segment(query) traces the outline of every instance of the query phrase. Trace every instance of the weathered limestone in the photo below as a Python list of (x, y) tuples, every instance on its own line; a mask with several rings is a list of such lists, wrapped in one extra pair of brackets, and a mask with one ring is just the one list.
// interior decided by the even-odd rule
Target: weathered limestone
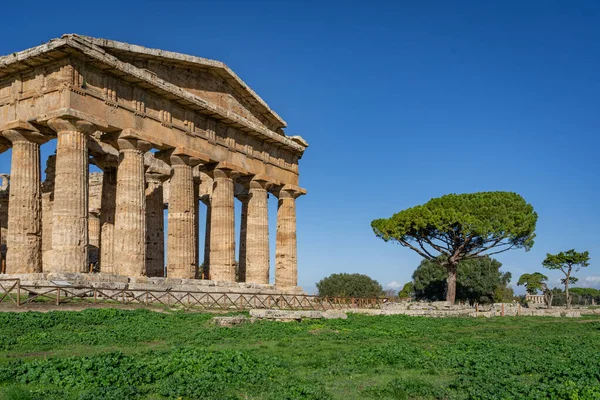
[(213, 190), (211, 198), (210, 237), (210, 280), (235, 282), (235, 241), (234, 218), (234, 183), (233, 178), (236, 173), (232, 169), (225, 167), (216, 167), (210, 171), (213, 179)]
[[(2, 135), (12, 143), (11, 187), (9, 201), (6, 269), (7, 273), (33, 273), (42, 271), (42, 223), (40, 160), (39, 146), (44, 140), (40, 133), (23, 127), (5, 130)], [(19, 125), (27, 125), (26, 122)]]
[(245, 187), (242, 193), (238, 193), (237, 189), (238, 185), (234, 185), (235, 196), (241, 203), (240, 237), (238, 249), (238, 272), (237, 277), (239, 282), (246, 282), (247, 253), (247, 249), (246, 245), (247, 239), (248, 213), (248, 207), (249, 195)]
[(276, 240), (276, 259), (275, 282), (276, 286), (281, 287), (290, 287), (297, 286), (297, 248), (296, 225), (296, 210), (295, 199), (304, 193), (299, 188), (286, 185), (275, 192), (278, 197), (277, 227)]
[(169, 176), (154, 173), (146, 173), (146, 223), (147, 227), (146, 238), (146, 275), (149, 277), (164, 277), (164, 210), (163, 183)]
[(203, 269), (202, 279), (208, 280), (210, 275), (210, 256), (211, 218), (211, 199), (213, 187), (213, 180), (207, 172), (199, 171), (200, 177), (199, 198), (206, 206), (205, 238)]
[(245, 281), (251, 283), (269, 284), (269, 269), (270, 265), (269, 242), (268, 211), (268, 190), (272, 184), (262, 177), (254, 177), (244, 183), (248, 190), (247, 213), (247, 219), (245, 237), (245, 252), (246, 272)]
[(54, 195), (55, 175), (55, 170), (56, 156), (52, 155), (47, 158), (45, 172), (46, 176), (44, 181), (42, 184), (42, 270), (47, 271), (51, 262), (52, 252), (52, 230), (53, 208)]
[(52, 260), (47, 272), (83, 272), (87, 271), (88, 254), (87, 250), (88, 242), (88, 163), (87, 136), (96, 130), (92, 123), (72, 118), (63, 117), (51, 119), (47, 123), (57, 134), (56, 172), (53, 210), (52, 237)]
[(114, 261), (118, 275), (141, 276), (146, 274), (146, 206), (144, 153), (150, 149), (150, 144), (141, 140), (130, 138), (119, 138), (118, 143), (120, 154), (119, 164), (117, 172), (116, 203), (114, 237)]
[(116, 193), (117, 171), (114, 167), (108, 166), (103, 169), (103, 179), (101, 199), (101, 208), (100, 221), (101, 229), (100, 252), (100, 271), (104, 273), (113, 274), (117, 273), (114, 261), (114, 233), (116, 205)]
[(170, 161), (172, 168), (172, 175), (170, 181), (170, 188), (168, 212), (167, 262), (167, 277), (172, 278), (195, 278), (197, 267), (196, 263), (197, 235), (195, 214), (196, 210), (194, 193), (193, 160), (184, 155), (170, 155)]
[[(234, 178), (254, 177), (243, 198), (242, 229), (239, 246), (239, 279), (251, 285), (269, 281), (269, 256), (266, 182), (292, 190), (299, 182), (298, 163), (308, 145), (301, 137), (285, 135), (286, 123), (230, 69), (220, 62), (77, 35), (66, 35), (41, 46), (0, 58), (0, 133), (0, 154), (13, 146), (13, 175), (17, 186), (9, 201), (0, 194), (0, 224), (7, 220), (7, 209), (11, 208), (11, 226), (20, 220), (13, 230), (0, 226), (0, 243), (9, 237), (9, 262), (17, 268), (54, 274), (85, 273), (99, 271), (109, 279), (119, 273), (140, 279), (148, 275), (162, 275), (164, 270), (164, 204), (169, 203), (168, 262), (169, 279), (199, 279), (200, 250), (198, 241), (200, 200), (207, 205), (207, 214), (202, 276), (226, 284), (236, 280), (236, 267), (234, 227)], [(281, 276), (292, 276), (277, 282), (287, 285), (295, 284), (295, 239), (290, 239), (296, 224), (283, 222), (278, 237), (287, 237), (278, 245)], [(39, 139), (57, 138), (57, 155), (48, 160), (46, 181), (40, 185), (39, 140), (23, 140), (11, 132), (41, 132)], [(90, 189), (88, 161), (104, 170), (101, 192)], [(292, 221), (293, 204), (284, 198), (281, 221)], [(145, 186), (146, 174), (151, 181), (156, 173), (170, 175), (171, 181), (160, 186), (154, 180)], [(167, 156), (168, 165), (146, 150), (151, 146)], [(90, 204), (90, 198), (102, 200), (99, 205)], [(12, 120), (23, 121), (21, 126), (12, 126)]]
[(9, 190), (9, 186), (10, 174), (0, 174), (0, 245), (0, 272), (5, 272), (6, 241), (6, 238), (8, 230), (8, 210)]

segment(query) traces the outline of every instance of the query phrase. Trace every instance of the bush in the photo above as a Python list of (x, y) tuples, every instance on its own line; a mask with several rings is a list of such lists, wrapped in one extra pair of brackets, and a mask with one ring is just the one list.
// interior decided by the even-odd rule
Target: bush
[(376, 281), (366, 275), (358, 274), (353, 274), (341, 273), (339, 274), (333, 274), (317, 283), (318, 292), (319, 296), (336, 297), (377, 297), (383, 294), (382, 286)]

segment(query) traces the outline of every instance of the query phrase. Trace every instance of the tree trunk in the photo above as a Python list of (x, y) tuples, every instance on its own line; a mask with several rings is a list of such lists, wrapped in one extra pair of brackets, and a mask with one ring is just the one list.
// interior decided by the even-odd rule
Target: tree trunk
[(446, 301), (451, 305), (455, 304), (456, 290), (457, 264), (451, 264), (447, 266), (448, 273), (447, 284), (447, 294)]
[(565, 286), (566, 302), (566, 308), (569, 309), (570, 307), (570, 303), (569, 286), (569, 279), (568, 276), (565, 282)]

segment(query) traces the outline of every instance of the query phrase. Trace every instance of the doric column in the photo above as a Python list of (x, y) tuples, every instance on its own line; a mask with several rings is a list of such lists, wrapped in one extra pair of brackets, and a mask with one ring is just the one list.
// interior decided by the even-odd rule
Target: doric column
[(40, 144), (43, 140), (43, 136), (38, 132), (20, 128), (16, 128), (3, 131), (3, 136), (12, 142), (11, 186), (9, 195), (7, 251), (6, 266), (7, 273), (31, 273), (42, 272), (42, 220), (40, 166)]
[(235, 174), (232, 169), (216, 167), (210, 171), (213, 179), (213, 192), (211, 198), (210, 256), (210, 280), (221, 281), (235, 282), (235, 241), (234, 218), (234, 183), (233, 178)]
[(87, 136), (96, 130), (94, 125), (87, 121), (66, 117), (50, 119), (47, 123), (57, 133), (56, 173), (53, 210), (52, 237), (52, 261), (47, 272), (87, 272), (88, 251), (88, 159)]
[(146, 238), (146, 274), (150, 277), (164, 277), (164, 267), (165, 263), (164, 254), (164, 209), (163, 182), (169, 177), (165, 175), (154, 173), (146, 173), (146, 223), (147, 227)]
[(276, 240), (276, 258), (275, 285), (279, 287), (292, 287), (297, 286), (297, 249), (296, 226), (296, 210), (295, 199), (306, 192), (301, 189), (290, 185), (286, 185), (275, 191), (278, 198), (277, 227)]
[(199, 171), (197, 167), (193, 168), (194, 182), (193, 186), (194, 190), (194, 201), (195, 213), (194, 230), (197, 236), (195, 243), (196, 246), (195, 253), (196, 258), (195, 263), (197, 267), (195, 277), (197, 279), (202, 279), (201, 273), (199, 269), (200, 263), (199, 235), (200, 219), (200, 212), (199, 208), (200, 196), (200, 178)]
[(244, 183), (248, 190), (246, 236), (246, 250), (245, 254), (246, 264), (246, 282), (252, 283), (269, 284), (269, 279), (270, 259), (268, 217), (268, 190), (272, 184), (260, 177), (256, 177)]
[(199, 198), (206, 206), (205, 239), (202, 279), (210, 279), (210, 248), (211, 226), (211, 198), (213, 187), (213, 179), (206, 173), (200, 170), (200, 179), (201, 179), (199, 191)]
[(193, 163), (190, 157), (182, 155), (170, 155), (169, 160), (172, 167), (172, 173), (169, 186), (168, 223), (167, 252), (167, 277), (192, 279), (196, 277), (197, 264), (196, 266), (197, 233), (195, 229), (196, 221), (196, 211), (194, 193)]
[(8, 206), (9, 190), (9, 186), (10, 174), (0, 174), (0, 245), (0, 273), (5, 273), (6, 240), (7, 233), (8, 229)]
[[(95, 268), (98, 264), (99, 259), (100, 239), (101, 230), (100, 227), (100, 220), (99, 216), (100, 214), (99, 210), (95, 209), (89, 211), (88, 226), (89, 244), (88, 249), (88, 265)], [(91, 268), (88, 272), (92, 272)]]
[(44, 181), (42, 184), (42, 270), (47, 271), (51, 263), (52, 249), (52, 227), (54, 192), (56, 155), (52, 155), (47, 158), (45, 172), (46, 176)]
[(115, 205), (114, 252), (114, 262), (118, 274), (128, 276), (142, 276), (146, 274), (146, 199), (144, 153), (152, 147), (145, 141), (132, 138), (119, 138), (117, 142), (120, 151), (117, 172), (116, 198)]
[(246, 282), (247, 270), (247, 246), (248, 209), (248, 205), (249, 195), (241, 195), (237, 196), (241, 203), (240, 234), (238, 250), (238, 282)]
[(114, 262), (114, 227), (115, 223), (117, 170), (115, 166), (103, 166), (103, 176), (101, 202), (100, 225), (101, 225), (100, 256), (99, 262), (100, 266), (100, 272), (108, 274), (117, 274)]

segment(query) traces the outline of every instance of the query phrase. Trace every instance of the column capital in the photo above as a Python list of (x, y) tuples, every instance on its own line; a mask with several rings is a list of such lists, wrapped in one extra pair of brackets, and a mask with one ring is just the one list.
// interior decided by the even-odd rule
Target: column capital
[(276, 186), (272, 189), (272, 193), (280, 199), (286, 198), (290, 198), (295, 199), (302, 195), (305, 195), (307, 192), (307, 190), (298, 186), (294, 185), (287, 184), (285, 185)]
[(274, 187), (281, 185), (279, 182), (265, 175), (259, 174), (253, 175), (247, 175), (239, 177), (236, 182), (243, 186), (246, 190), (257, 189), (269, 190)]
[(168, 180), (171, 177), (168, 175), (155, 172), (146, 172), (145, 176), (146, 180), (146, 182), (150, 183), (150, 182), (158, 184), (161, 184)]
[(64, 108), (47, 113), (39, 117), (38, 117), (36, 121), (41, 124), (46, 124), (53, 130), (57, 132), (66, 131), (76, 131), (88, 134), (91, 134), (98, 130), (105, 130), (109, 128), (108, 124), (103, 120), (92, 115), (70, 108)]
[(135, 138), (129, 138), (119, 137), (116, 141), (116, 147), (120, 152), (129, 150), (133, 150), (138, 151), (144, 153), (152, 148), (152, 144), (144, 140), (139, 139)]
[(5, 125), (2, 129), (2, 137), (9, 141), (12, 144), (21, 141), (33, 142), (38, 144), (42, 144), (48, 141), (50, 138), (42, 134), (38, 129), (28, 122), (17, 120), (18, 121), (13, 121)]
[(185, 150), (179, 147), (165, 150), (161, 150), (155, 154), (155, 157), (163, 161), (171, 166), (184, 165), (194, 167), (200, 164), (203, 164), (209, 161), (209, 157), (202, 153), (190, 150)]
[(221, 162), (217, 163), (213, 163), (207, 164), (201, 169), (205, 172), (213, 179), (220, 178), (224, 178), (235, 179), (240, 176), (248, 175), (248, 171), (234, 164), (227, 162)]

